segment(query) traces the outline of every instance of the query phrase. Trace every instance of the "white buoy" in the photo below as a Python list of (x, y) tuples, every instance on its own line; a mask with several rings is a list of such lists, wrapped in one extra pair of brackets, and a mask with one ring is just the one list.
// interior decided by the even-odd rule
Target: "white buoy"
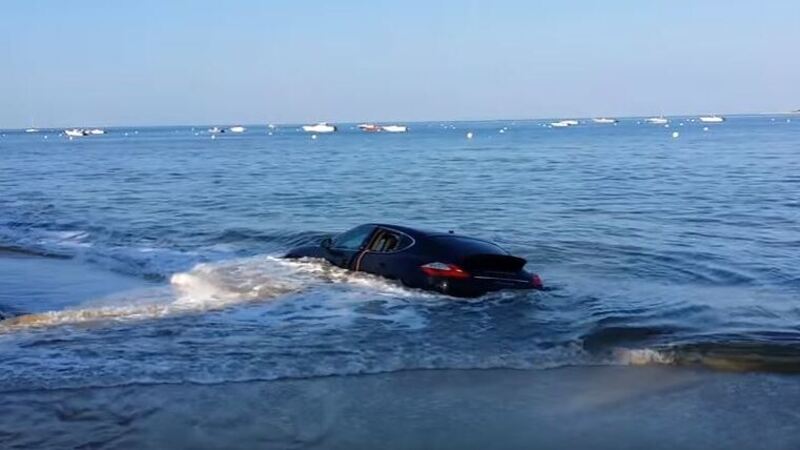
[(664, 126), (665, 128), (669, 128), (671, 126), (669, 124), (665, 124)]
[(268, 132), (268, 135), (271, 136), (274, 134), (272, 132)]
[(672, 134), (672, 138), (678, 138), (680, 134), (678, 133), (680, 132), (674, 131)]
[(703, 131), (707, 131), (706, 132), (710, 129), (708, 127), (704, 127), (703, 130)]
[(466, 135), (467, 140), (468, 139), (472, 139), (473, 138), (473, 134), (472, 132), (468, 132)]
[(311, 137), (311, 139), (315, 140), (317, 139), (317, 135), (315, 134), (314, 133)]
[(215, 140), (216, 138), (216, 134), (212, 134), (211, 137), (212, 140)]
[(500, 129), (499, 132), (499, 133), (503, 134), (501, 133), (505, 133), (505, 130), (504, 129)]

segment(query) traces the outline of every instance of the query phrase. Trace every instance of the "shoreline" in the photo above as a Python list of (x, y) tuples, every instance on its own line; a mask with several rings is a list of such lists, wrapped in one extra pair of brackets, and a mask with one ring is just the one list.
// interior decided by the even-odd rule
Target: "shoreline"
[(135, 385), (121, 387), (15, 393), (6, 393), (0, 407), (0, 441), (15, 447), (60, 448), (93, 445), (127, 448), (331, 448), (335, 449), (382, 448), (605, 448), (790, 449), (800, 445), (796, 411), (800, 408), (800, 378), (773, 374), (737, 374), (662, 367), (575, 367), (530, 371), (504, 369), (411, 371), (372, 375), (216, 384)]

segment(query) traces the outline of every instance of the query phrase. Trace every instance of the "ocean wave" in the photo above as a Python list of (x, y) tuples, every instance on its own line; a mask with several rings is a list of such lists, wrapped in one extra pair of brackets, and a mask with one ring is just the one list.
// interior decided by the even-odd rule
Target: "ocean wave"
[(614, 361), (621, 364), (632, 365), (662, 365), (700, 367), (726, 371), (751, 372), (800, 373), (800, 338), (796, 343), (786, 344), (742, 341), (697, 343), (651, 348), (619, 348), (614, 350)]

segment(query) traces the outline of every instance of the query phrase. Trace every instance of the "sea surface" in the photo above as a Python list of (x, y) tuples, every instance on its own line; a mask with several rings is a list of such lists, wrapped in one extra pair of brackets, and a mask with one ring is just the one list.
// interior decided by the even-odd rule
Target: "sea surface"
[[(629, 117), (612, 126), (585, 122), (571, 128), (550, 128), (545, 120), (411, 123), (408, 134), (362, 133), (352, 124), (339, 124), (339, 132), (313, 137), (293, 125), (249, 125), (245, 133), (210, 136), (208, 126), (109, 128), (106, 135), (69, 139), (56, 130), (0, 132), (0, 255), (13, 270), (0, 275), (0, 393), (193, 383), (253, 382), (438, 369), (546, 369), (569, 366), (667, 365), (800, 373), (800, 116), (732, 116), (723, 124), (702, 124), (692, 118), (672, 118), (669, 128)], [(528, 260), (528, 268), (540, 274), (548, 290), (540, 292), (499, 292), (468, 301), (411, 289), (369, 275), (349, 273), (320, 261), (285, 261), (280, 256), (294, 246), (313, 243), (364, 222), (383, 222), (458, 232), (492, 240)], [(70, 267), (91, 272), (92, 281), (52, 296), (45, 286), (67, 286)]]

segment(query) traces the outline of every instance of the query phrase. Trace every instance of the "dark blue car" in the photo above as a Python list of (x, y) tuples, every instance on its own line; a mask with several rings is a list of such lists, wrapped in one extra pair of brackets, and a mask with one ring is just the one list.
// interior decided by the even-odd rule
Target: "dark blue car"
[(487, 241), (449, 233), (428, 232), (400, 226), (379, 224), (360, 225), (333, 238), (326, 238), (319, 245), (299, 247), (287, 253), (286, 258), (300, 258), (305, 257), (322, 258), (341, 268), (365, 272), (400, 281), (406, 286), (437, 291), (449, 295), (463, 297), (473, 297), (501, 289), (542, 289), (542, 282), (539, 276), (523, 269), (527, 260), (511, 255), (500, 247)]

